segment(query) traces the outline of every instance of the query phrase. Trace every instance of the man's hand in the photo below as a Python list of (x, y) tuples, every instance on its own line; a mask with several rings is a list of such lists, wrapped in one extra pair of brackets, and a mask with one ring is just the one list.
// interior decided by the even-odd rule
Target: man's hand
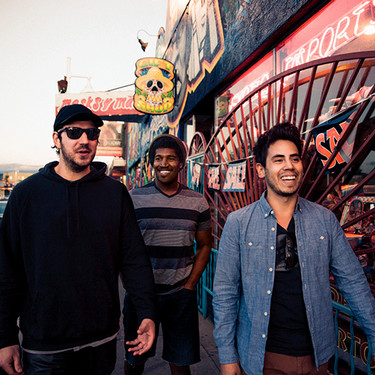
[(12, 346), (11, 346), (0, 349), (0, 367), (1, 367), (10, 375), (18, 375), (23, 374), (23, 371), (21, 363), (20, 354), (20, 349), (18, 345), (14, 345)]
[(241, 369), (238, 363), (233, 363), (229, 364), (221, 364), (221, 375), (240, 375), (244, 374), (241, 370)]
[(133, 352), (133, 355), (139, 355), (143, 354), (148, 351), (151, 347), (154, 341), (155, 337), (155, 323), (150, 319), (143, 319), (137, 331), (138, 336), (135, 340), (126, 342), (127, 345), (133, 345), (133, 347), (128, 349), (129, 352)]

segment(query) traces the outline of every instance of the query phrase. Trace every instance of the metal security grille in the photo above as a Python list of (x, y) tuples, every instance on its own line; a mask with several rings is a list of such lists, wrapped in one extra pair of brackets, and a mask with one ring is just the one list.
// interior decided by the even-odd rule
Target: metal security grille
[[(230, 212), (258, 200), (264, 189), (263, 183), (257, 176), (252, 155), (252, 149), (259, 135), (278, 122), (289, 121), (297, 125), (305, 142), (303, 153), (305, 168), (305, 174), (299, 195), (327, 206), (340, 216), (343, 205), (374, 178), (374, 168), (368, 172), (353, 190), (344, 197), (337, 197), (337, 188), (348, 180), (359, 171), (364, 161), (367, 166), (372, 162), (365, 160), (368, 156), (374, 161), (373, 148), (375, 131), (374, 126), (374, 101), (370, 99), (359, 104), (358, 108), (345, 133), (340, 138), (324, 167), (317, 156), (311, 130), (328, 118), (351, 106), (374, 93), (375, 71), (375, 53), (359, 53), (332, 57), (303, 65), (272, 78), (242, 100), (224, 119), (209, 142), (205, 152), (205, 164), (221, 164), (220, 174), (223, 181), (229, 164), (240, 159), (246, 160), (246, 187), (244, 192), (211, 192), (205, 188), (205, 196), (215, 209), (216, 215), (215, 220), (220, 229)], [(357, 132), (352, 158), (340, 172), (327, 174), (327, 169), (338, 156), (339, 152), (354, 130)], [(365, 214), (370, 217), (374, 212), (371, 210)], [(219, 231), (215, 235), (219, 240), (221, 232)]]

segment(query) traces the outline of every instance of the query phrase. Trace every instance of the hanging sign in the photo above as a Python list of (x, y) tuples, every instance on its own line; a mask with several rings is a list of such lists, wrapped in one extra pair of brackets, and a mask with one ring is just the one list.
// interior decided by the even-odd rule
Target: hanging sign
[(174, 85), (172, 81), (174, 77), (174, 65), (166, 60), (157, 58), (145, 58), (137, 61), (136, 64), (136, 71), (135, 73), (138, 78), (135, 81), (134, 108), (143, 113), (156, 115), (169, 113), (174, 107), (174, 95), (173, 93)]
[(225, 192), (241, 192), (245, 191), (246, 166), (246, 161), (242, 162), (228, 165), (225, 182), (222, 191)]
[(194, 186), (199, 187), (200, 182), (201, 170), (201, 165), (199, 164), (194, 164), (192, 170), (192, 177), (191, 181)]
[[(359, 107), (359, 103), (340, 112), (335, 116), (312, 129), (315, 141), (315, 145), (318, 156), (324, 167), (335, 149), (337, 144), (355, 116)], [(328, 168), (327, 173), (334, 171), (339, 171), (350, 161), (352, 154), (356, 134), (357, 124), (347, 139)]]
[(207, 188), (213, 190), (220, 191), (220, 166), (209, 165), (208, 167), (207, 174)]
[(133, 108), (133, 100), (134, 92), (129, 90), (129, 91), (96, 92), (71, 93), (57, 94), (55, 102), (55, 113), (57, 114), (62, 107), (73, 104), (81, 104), (85, 106), (98, 116), (130, 115), (143, 115)]

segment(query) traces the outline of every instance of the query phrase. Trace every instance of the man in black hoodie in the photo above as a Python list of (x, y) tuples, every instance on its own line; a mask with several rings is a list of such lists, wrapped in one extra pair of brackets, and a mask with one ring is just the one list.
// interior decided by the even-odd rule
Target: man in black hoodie
[[(116, 337), (119, 330), (120, 311), (118, 289), (118, 276), (121, 275), (124, 286), (136, 305), (139, 323), (138, 335), (131, 350), (136, 354), (142, 354), (150, 348), (155, 336), (154, 284), (152, 270), (137, 223), (132, 202), (124, 186), (105, 175), (106, 164), (92, 161), (96, 152), (102, 119), (80, 104), (75, 104), (61, 108), (54, 123), (53, 141), (59, 155), (59, 162), (49, 163), (36, 174), (15, 186), (9, 200), (2, 223), (0, 239), (0, 366), (9, 374), (67, 374), (110, 375), (114, 369), (116, 358)], [(22, 365), (18, 340), (18, 325), (22, 335)]]

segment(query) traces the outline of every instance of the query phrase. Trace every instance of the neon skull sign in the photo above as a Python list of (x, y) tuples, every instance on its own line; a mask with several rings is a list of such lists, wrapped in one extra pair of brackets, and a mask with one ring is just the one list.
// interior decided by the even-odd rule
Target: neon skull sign
[(136, 65), (137, 67), (136, 74), (138, 78), (136, 79), (135, 84), (134, 107), (141, 112), (153, 114), (164, 114), (170, 112), (173, 108), (174, 101), (173, 92), (174, 86), (172, 80), (174, 76), (174, 65), (165, 60), (153, 58), (144, 59), (138, 60)]

